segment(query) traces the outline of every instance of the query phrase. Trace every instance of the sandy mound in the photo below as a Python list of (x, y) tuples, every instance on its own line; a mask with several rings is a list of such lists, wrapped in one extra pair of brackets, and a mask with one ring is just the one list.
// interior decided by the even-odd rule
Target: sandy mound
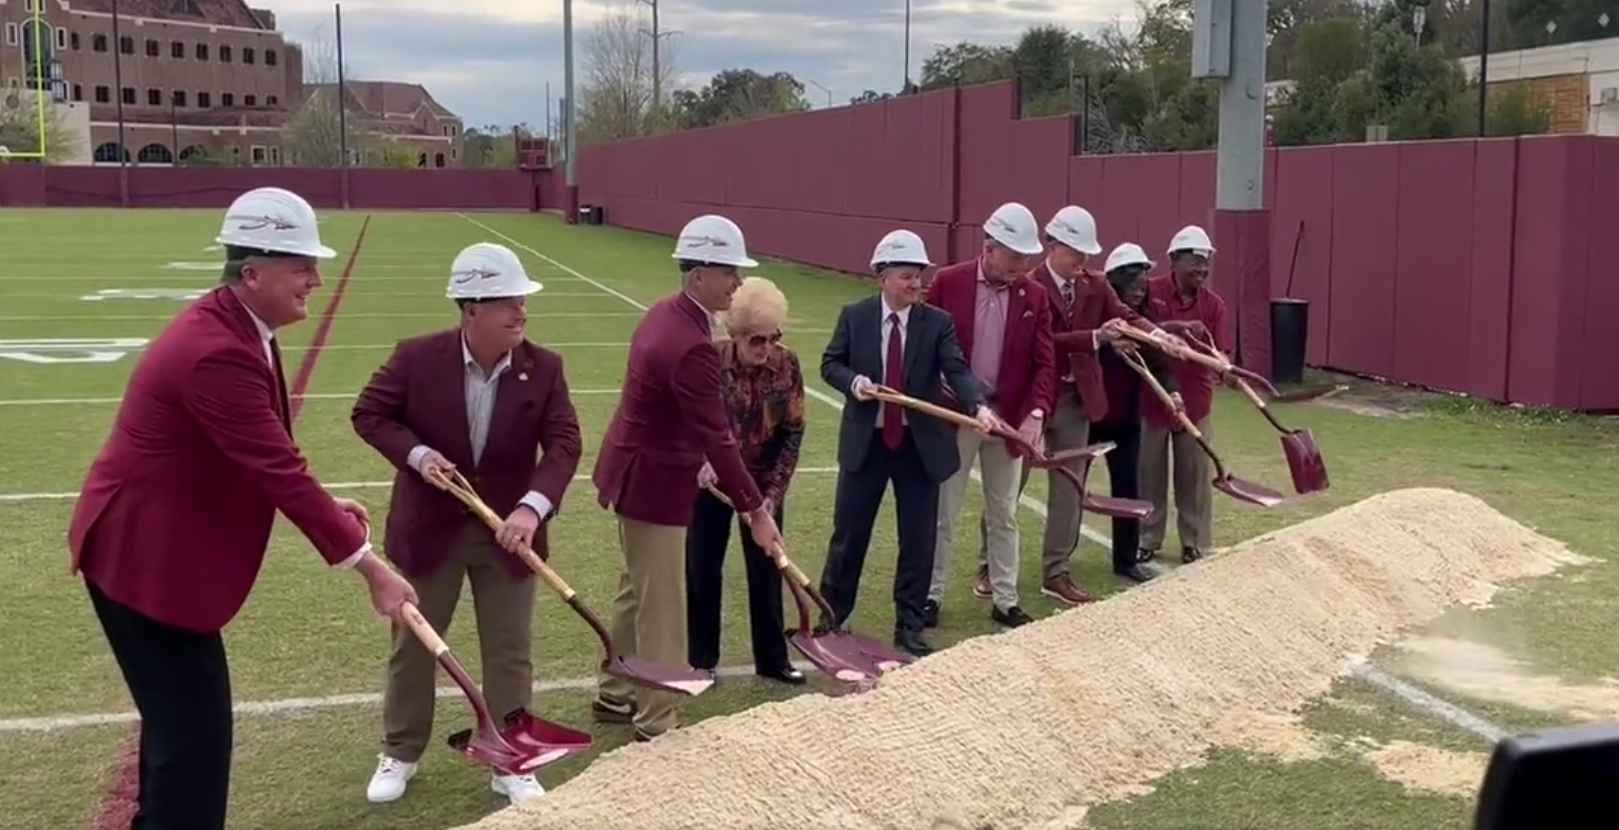
[(1384, 494), (1235, 547), (1229, 552), (1091, 607), (1076, 609), (1005, 634), (969, 640), (895, 673), (873, 692), (838, 698), (810, 695), (707, 721), (649, 744), (615, 750), (537, 803), (496, 812), (467, 830), (808, 830), (923, 830), (937, 826), (1035, 828), (1084, 814), (1080, 807), (1117, 800), (1173, 769), (1196, 764), (1209, 746), (1244, 744), (1252, 725), (1297, 710), (1380, 642), (1457, 604), (1482, 604), (1504, 580), (1548, 574), (1567, 558), (1565, 550), (1469, 496), (1446, 490), (1414, 489)]

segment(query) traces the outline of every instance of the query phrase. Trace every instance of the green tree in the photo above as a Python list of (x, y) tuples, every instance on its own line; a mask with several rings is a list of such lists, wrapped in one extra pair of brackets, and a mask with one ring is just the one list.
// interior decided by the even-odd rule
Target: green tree
[(727, 69), (715, 74), (706, 85), (696, 90), (684, 89), (675, 92), (673, 98), (676, 119), (682, 129), (691, 129), (809, 110), (810, 106), (804, 96), (805, 85), (788, 72), (778, 72), (766, 75), (751, 69)]
[[(87, 136), (78, 134), (65, 119), (59, 106), (43, 94), (30, 89), (10, 86), (8, 79), (0, 78), (0, 147), (7, 148), (9, 161), (54, 164), (72, 163), (75, 158), (83, 155)], [(41, 108), (43, 108), (43, 137), (41, 133)], [(44, 158), (31, 157), (42, 153)]]
[(1008, 80), (1014, 77), (1011, 48), (1001, 46), (989, 46), (962, 41), (950, 46), (939, 47), (923, 61), (919, 86), (922, 91)]
[(1293, 86), (1275, 115), (1274, 134), (1277, 143), (1283, 145), (1320, 144), (1359, 140), (1365, 125), (1355, 120), (1367, 115), (1365, 108), (1354, 106), (1354, 97), (1359, 91), (1343, 92), (1344, 85), (1359, 73), (1367, 61), (1367, 39), (1359, 21), (1352, 18), (1335, 18), (1306, 23), (1298, 33)]

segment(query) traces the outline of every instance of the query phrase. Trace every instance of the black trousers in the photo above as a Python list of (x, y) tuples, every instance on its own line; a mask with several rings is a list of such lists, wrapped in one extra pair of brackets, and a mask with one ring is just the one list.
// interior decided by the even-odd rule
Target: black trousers
[(91, 602), (140, 715), (138, 800), (129, 830), (223, 830), (225, 826), (233, 740), (233, 717), (228, 666), (221, 633), (197, 633), (163, 624), (108, 598), (97, 586), (86, 580)]
[[(772, 559), (758, 546), (734, 509), (706, 491), (699, 491), (691, 524), (686, 536), (686, 573), (688, 645), (689, 663), (693, 668), (712, 669), (719, 665), (723, 595), (723, 572), (733, 524), (740, 528), (747, 584), (749, 617), (754, 661), (757, 671), (774, 672), (789, 666), (783, 611), (783, 577)], [(783, 509), (778, 505), (773, 516), (779, 527), (783, 523)]]
[(878, 431), (873, 433), (864, 463), (858, 472), (840, 470), (836, 486), (832, 534), (819, 589), (837, 615), (836, 624), (843, 625), (853, 611), (876, 517), (889, 484), (893, 483), (899, 548), (893, 594), (896, 628), (922, 631), (925, 605), (933, 568), (940, 484), (928, 477), (908, 430), (905, 439), (898, 450), (889, 450)]
[[(1105, 457), (1113, 498), (1139, 498), (1138, 471), (1142, 426), (1139, 416), (1109, 422), (1091, 423), (1089, 441), (1093, 443), (1112, 441), (1117, 446)], [(1136, 566), (1140, 534), (1139, 521), (1133, 519), (1113, 518), (1112, 523), (1112, 547), (1113, 569), (1117, 574)]]

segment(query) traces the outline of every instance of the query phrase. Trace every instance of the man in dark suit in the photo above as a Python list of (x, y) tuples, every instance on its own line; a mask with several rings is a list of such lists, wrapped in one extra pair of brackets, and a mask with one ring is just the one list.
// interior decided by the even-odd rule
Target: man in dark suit
[(291, 437), (292, 409), (274, 330), (306, 318), (308, 298), (322, 283), (317, 261), (336, 254), (320, 242), (315, 214), (305, 199), (276, 187), (246, 192), (228, 208), (217, 242), (224, 247), (223, 285), (189, 305), (151, 344), (131, 376), (111, 434), (89, 470), (68, 530), (73, 574), (82, 575), (95, 612), (141, 717), (138, 807), (129, 827), (139, 830), (224, 830), (233, 740), (233, 718), (228, 666), (221, 631), (238, 613), (257, 579), (278, 510), (298, 527), (331, 566), (358, 571), (369, 584), (375, 610), (395, 619), (404, 603), (417, 601), (410, 585), (371, 552), (364, 509), (354, 501), (331, 497), (313, 476)]
[[(529, 546), (543, 558), (548, 555), (545, 521), (555, 514), (581, 460), (581, 435), (560, 355), (525, 339), (526, 297), (541, 290), (510, 248), (479, 242), (463, 250), (453, 262), (447, 296), (460, 307), (459, 327), (402, 341), (361, 392), (351, 415), (356, 432), (396, 467), (385, 540), (387, 555), (416, 587), (423, 617), (440, 632), (448, 630), (465, 582), (471, 582), (486, 698), (496, 716), (531, 707), (533, 678), (531, 651), (536, 579), (521, 559), (503, 550)], [(431, 736), (435, 702), (436, 661), (407, 626), (395, 626), (383, 707), (383, 747), (366, 795), (376, 804), (402, 797)], [(439, 487), (433, 473), (459, 468), (506, 524), (496, 534)], [(490, 788), (516, 804), (545, 794), (533, 775), (493, 775)]]
[[(1043, 251), (1038, 224), (1029, 208), (1014, 202), (999, 206), (984, 223), (985, 239), (981, 256), (940, 269), (927, 288), (927, 303), (950, 313), (976, 386), (995, 409), (1017, 425), (1020, 438), (1038, 450), (1042, 448), (1044, 416), (1053, 407), (1055, 355), (1052, 339), (1051, 308), (1043, 286), (1025, 278), (1030, 266)], [(992, 620), (1014, 628), (1032, 622), (1019, 600), (1020, 541), (1016, 510), (1025, 463), (1016, 447), (1006, 440), (987, 438), (974, 430), (955, 431), (962, 466), (941, 488), (935, 557), (924, 625), (938, 626), (955, 529), (975, 460), (979, 463), (983, 497), (984, 573), (992, 587)]]
[[(782, 543), (777, 525), (741, 455), (724, 401), (719, 355), (714, 343), (713, 315), (726, 310), (740, 283), (740, 269), (758, 266), (747, 254), (741, 230), (724, 216), (704, 215), (691, 220), (682, 230), (673, 254), (682, 276), (682, 291), (653, 305), (632, 335), (619, 405), (603, 439), (592, 477), (601, 506), (615, 511), (624, 563), (610, 631), (619, 651), (670, 666), (686, 665), (688, 657), (684, 548), (705, 461), (711, 466), (717, 485), (749, 523), (754, 541), (767, 553)], [(637, 688), (622, 679), (604, 675), (591, 711), (598, 721), (635, 724), (635, 740), (649, 741), (678, 726), (678, 694)]]
[(954, 322), (947, 313), (922, 303), (922, 272), (931, 266), (920, 237), (902, 229), (886, 235), (876, 247), (872, 261), (881, 289), (879, 294), (843, 307), (821, 362), (822, 379), (848, 396), (839, 433), (839, 471), (834, 504), (834, 526), (820, 588), (838, 618), (822, 621), (822, 626), (842, 626), (853, 610), (877, 512), (888, 483), (894, 484), (899, 542), (894, 594), (896, 613), (894, 642), (899, 648), (920, 657), (933, 651), (922, 636), (927, 594), (933, 567), (940, 485), (961, 467), (953, 425), (923, 415), (914, 415), (871, 399), (877, 383), (943, 406), (952, 403), (941, 386), (941, 377), (955, 392), (955, 403), (976, 416), (984, 433), (1003, 425), (984, 403), (957, 342)]

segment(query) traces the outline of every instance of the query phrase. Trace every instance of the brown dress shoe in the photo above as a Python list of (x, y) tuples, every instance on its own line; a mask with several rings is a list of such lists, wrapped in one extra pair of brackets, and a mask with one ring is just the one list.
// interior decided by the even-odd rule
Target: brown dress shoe
[(1069, 575), (1064, 574), (1047, 580), (1042, 586), (1041, 593), (1059, 602), (1072, 606), (1097, 601), (1096, 597), (1091, 596), (1082, 590), (1074, 583)]
[(973, 592), (975, 596), (982, 599), (986, 599), (992, 597), (992, 588), (987, 571), (987, 569), (981, 569), (977, 575), (973, 585)]

